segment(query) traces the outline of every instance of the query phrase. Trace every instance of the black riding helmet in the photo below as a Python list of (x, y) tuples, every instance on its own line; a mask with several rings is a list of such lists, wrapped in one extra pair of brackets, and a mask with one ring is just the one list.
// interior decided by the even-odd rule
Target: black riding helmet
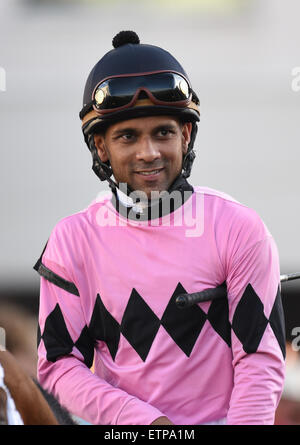
[[(113, 173), (108, 160), (105, 164), (99, 157), (94, 142), (94, 134), (105, 131), (108, 126), (116, 122), (133, 118), (157, 115), (175, 115), (183, 122), (192, 122), (191, 140), (186, 154), (183, 160), (183, 174), (185, 178), (189, 177), (195, 156), (193, 146), (197, 131), (197, 124), (200, 114), (198, 97), (192, 89), (187, 74), (179, 63), (170, 53), (159, 47), (146, 44), (140, 44), (139, 38), (134, 31), (122, 31), (114, 37), (113, 42), (114, 49), (110, 51), (102, 57), (90, 72), (85, 86), (83, 100), (83, 107), (79, 115), (82, 122), (82, 129), (86, 143), (93, 156), (93, 170), (101, 180), (108, 180), (110, 185), (115, 188), (116, 184), (110, 178)], [(142, 77), (147, 80), (163, 73), (170, 73), (186, 80), (189, 88), (189, 98), (185, 101), (169, 102), (144, 100), (126, 106), (113, 108), (115, 102), (111, 99), (111, 108), (104, 111), (98, 108), (95, 98), (95, 92), (98, 86), (104, 85), (108, 92), (107, 80), (116, 79), (124, 83), (128, 79), (136, 79), (143, 85)]]

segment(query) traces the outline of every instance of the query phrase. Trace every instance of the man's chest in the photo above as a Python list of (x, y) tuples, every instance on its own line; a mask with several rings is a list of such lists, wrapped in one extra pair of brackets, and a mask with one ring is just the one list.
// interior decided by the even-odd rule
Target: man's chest
[[(87, 302), (89, 326), (94, 338), (107, 344), (111, 355), (114, 359), (120, 342), (120, 338), (124, 337), (144, 361), (156, 336), (161, 328), (179, 346), (186, 356), (190, 354), (204, 326), (213, 323), (221, 331), (228, 320), (227, 300), (223, 302), (224, 307), (220, 312), (220, 307), (211, 306), (211, 302), (206, 302), (188, 309), (181, 310), (176, 303), (177, 297), (183, 293), (189, 293), (201, 291), (207, 288), (214, 288), (223, 282), (222, 269), (218, 261), (216, 253), (204, 240), (186, 240), (177, 234), (165, 232), (160, 236), (147, 233), (141, 240), (128, 234), (116, 242), (107, 243), (105, 247), (99, 243), (98, 248), (93, 250), (93, 258), (89, 260), (89, 274), (84, 276), (83, 284), (89, 292), (80, 292), (84, 307)], [(215, 320), (216, 313), (220, 314), (219, 320)]]

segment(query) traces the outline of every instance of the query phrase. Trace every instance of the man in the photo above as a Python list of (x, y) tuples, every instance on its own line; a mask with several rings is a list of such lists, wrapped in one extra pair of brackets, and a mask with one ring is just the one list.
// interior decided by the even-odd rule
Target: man
[[(40, 259), (35, 267), (41, 275), (39, 360), (39, 379), (71, 412), (94, 424), (272, 424), (283, 386), (285, 343), (281, 301), (278, 253), (274, 240), (256, 212), (223, 193), (205, 187), (193, 186), (187, 182), (195, 155), (193, 148), (199, 117), (199, 101), (184, 70), (173, 56), (161, 48), (140, 43), (136, 33), (123, 31), (113, 39), (114, 48), (97, 63), (89, 75), (84, 92), (84, 105), (80, 114), (84, 136), (93, 158), (93, 169), (100, 179), (108, 181), (111, 189), (83, 211), (63, 219), (54, 229)], [(227, 297), (202, 303), (183, 309), (176, 305), (177, 296), (220, 287), (227, 286)]]

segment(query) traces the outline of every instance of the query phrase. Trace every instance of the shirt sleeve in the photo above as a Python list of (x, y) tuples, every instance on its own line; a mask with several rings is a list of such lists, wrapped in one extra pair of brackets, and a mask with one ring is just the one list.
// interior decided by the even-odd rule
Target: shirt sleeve
[(234, 238), (234, 243), (229, 251), (231, 255), (228, 264), (227, 286), (229, 305), (229, 316), (232, 328), (232, 347), (234, 375), (234, 383), (227, 420), (228, 424), (238, 425), (257, 424), (273, 424), (276, 409), (280, 399), (284, 383), (285, 335), (284, 319), (280, 291), (280, 271), (278, 250), (275, 241), (262, 221), (258, 216), (252, 216), (249, 222), (244, 224), (240, 231)]
[[(74, 280), (74, 272), (69, 273), (64, 261), (68, 264), (68, 252), (61, 253), (61, 244), (67, 249), (69, 247), (59, 242), (59, 238), (55, 232), (50, 238), (46, 248), (40, 260), (48, 274), (48, 278), (41, 277), (40, 288), (38, 363), (38, 380), (42, 386), (57, 397), (61, 404), (73, 414), (93, 424), (112, 425), (144, 425), (151, 424), (154, 420), (163, 415), (160, 411), (141, 400), (113, 386), (95, 374), (90, 369), (93, 361), (94, 343), (86, 323), (81, 303), (82, 296), (71, 290), (77, 289)], [(57, 280), (48, 279), (52, 272)]]

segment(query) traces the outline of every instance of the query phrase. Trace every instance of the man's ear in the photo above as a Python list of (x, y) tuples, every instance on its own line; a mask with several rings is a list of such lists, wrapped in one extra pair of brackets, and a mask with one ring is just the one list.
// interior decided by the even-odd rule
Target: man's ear
[(182, 126), (182, 136), (183, 148), (184, 154), (186, 154), (188, 149), (188, 146), (190, 142), (191, 138), (192, 127), (192, 123), (190, 122), (185, 122)]
[(97, 150), (98, 155), (103, 163), (104, 162), (105, 162), (109, 160), (109, 159), (106, 146), (105, 144), (105, 140), (104, 135), (100, 134), (94, 134), (94, 140), (95, 146)]

